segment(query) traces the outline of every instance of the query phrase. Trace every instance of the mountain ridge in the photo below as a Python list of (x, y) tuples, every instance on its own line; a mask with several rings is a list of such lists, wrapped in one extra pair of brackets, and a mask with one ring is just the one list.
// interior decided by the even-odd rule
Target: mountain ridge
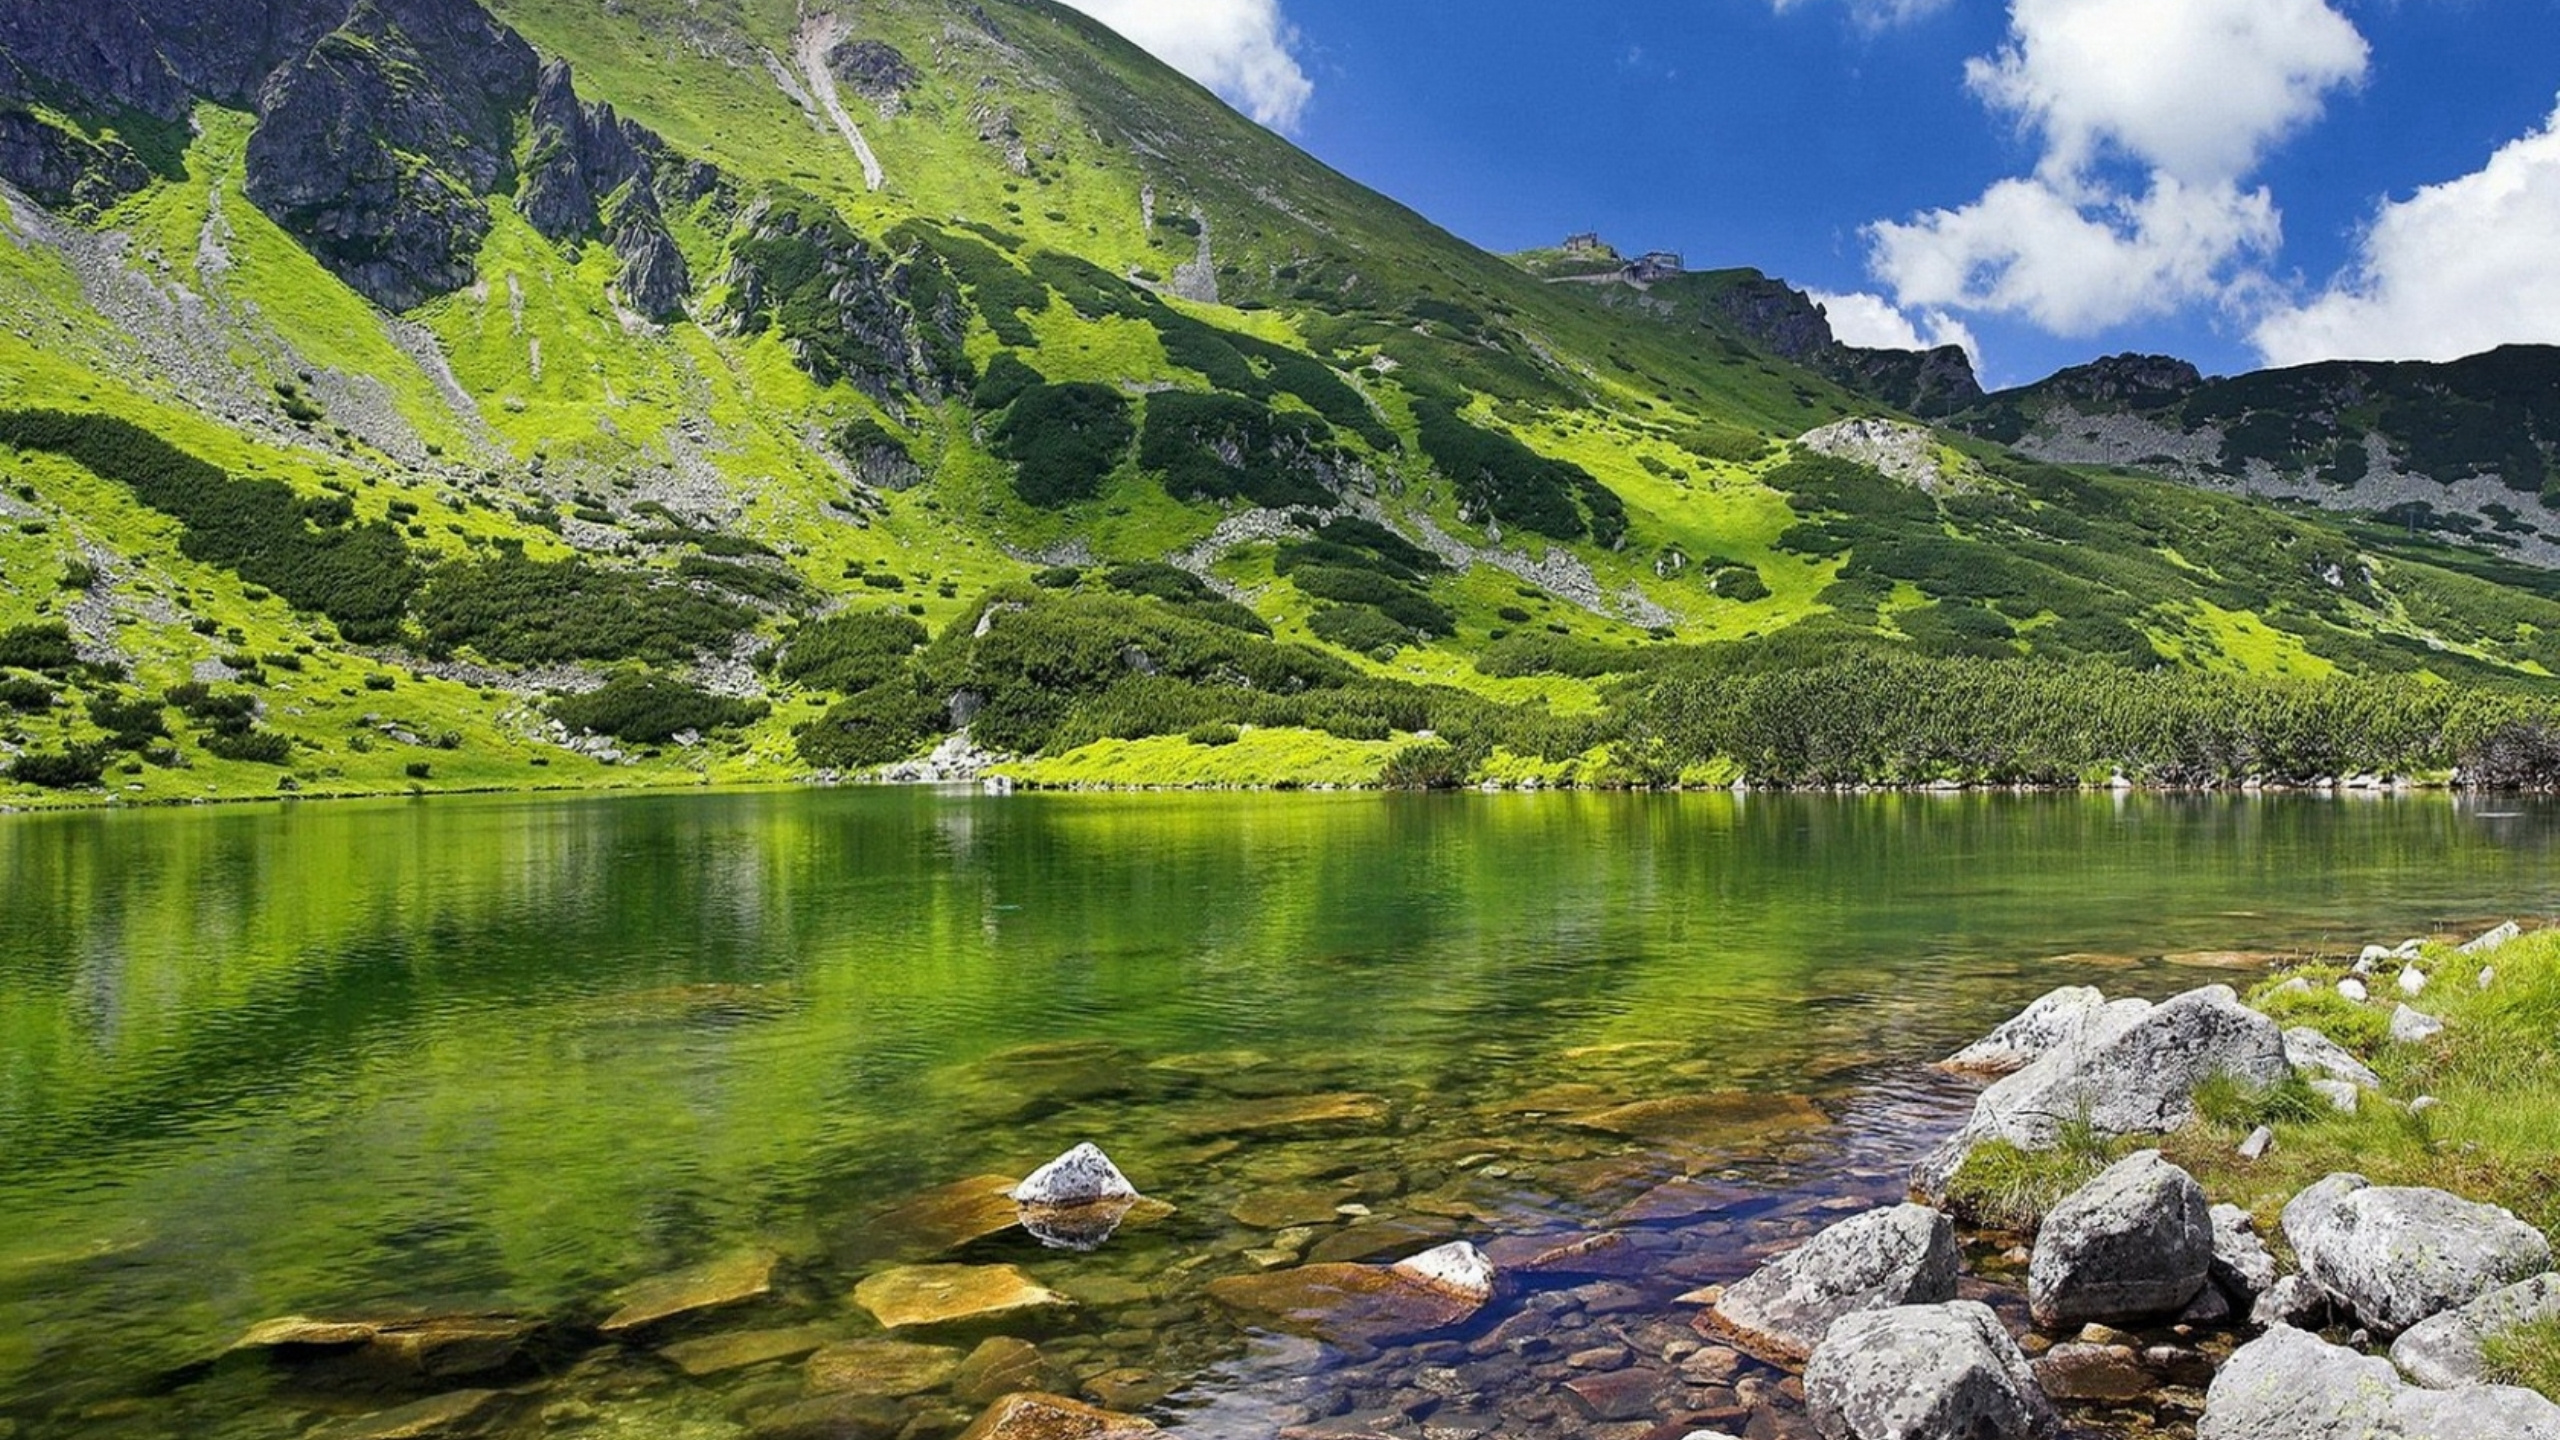
[[(1845, 348), (1802, 294), (1753, 271), (1651, 272), (1642, 286), (1552, 286), (1298, 153), (1095, 23), (1047, 1), (585, 6), (572, 0), (301, 0), (290, 6), (43, 0), (62, 27), (0, 21), (0, 271), (22, 297), (0, 341), (0, 422), (14, 442), (0, 512), (0, 634), (19, 705), (0, 742), (12, 757), (80, 754), (137, 797), (544, 783), (654, 783), (848, 773), (922, 754), (962, 727), (1080, 778), (1111, 774), (1111, 745), (1200, 743), (1240, 776), (1365, 778), (1415, 736), (1460, 735), (1464, 772), (1513, 779), (1631, 774), (1633, 691), (1664, 666), (1773, 646), (2287, 675), (2418, 674), (2531, 689), (2560, 661), (2560, 589), (2505, 561), (2094, 467), (2058, 468), (1907, 416), (1988, 414), (1961, 357)], [(1795, 442), (1862, 416), (1880, 423), (1843, 462)], [(1870, 453), (1961, 484), (1875, 488)]]

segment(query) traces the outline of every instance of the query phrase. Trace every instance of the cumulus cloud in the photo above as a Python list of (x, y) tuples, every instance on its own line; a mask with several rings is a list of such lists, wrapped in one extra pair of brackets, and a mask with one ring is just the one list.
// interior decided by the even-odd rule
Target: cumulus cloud
[(1282, 13), (1279, 0), (1065, 0), (1231, 102), (1261, 124), (1285, 131), (1294, 130), (1315, 88), (1294, 55), (1299, 34)]
[(1902, 306), (1972, 309), (2021, 316), (2055, 333), (2078, 336), (2208, 299), (2227, 299), (2257, 289), (2255, 265), (2281, 242), (2281, 218), (2269, 192), (2242, 183), (2273, 145), (2317, 117), (2329, 92), (2362, 80), (2370, 54), (2361, 34), (2324, 0), (2012, 0), (2010, 38), (1999, 52), (1968, 64), (1968, 87), (2038, 142), (2040, 157), (2032, 175), (2000, 180), (1972, 203), (1869, 226), (1872, 268)]
[(2252, 339), (2268, 364), (2283, 365), (2333, 358), (2446, 360), (2513, 342), (2560, 342), (2560, 183), (2560, 107), (2544, 127), (2499, 149), (2481, 170), (2384, 204), (2362, 238), (2356, 263), (2319, 295), (2302, 305), (2280, 307), (2261, 318)]
[(1914, 317), (1881, 296), (1866, 292), (1837, 293), (1813, 291), (1810, 297), (1825, 310), (1834, 336), (1841, 343), (1858, 348), (1923, 351), (1950, 345), (1960, 347), (1979, 370), (1981, 360), (1978, 342), (1969, 327), (1942, 311), (1925, 311)]

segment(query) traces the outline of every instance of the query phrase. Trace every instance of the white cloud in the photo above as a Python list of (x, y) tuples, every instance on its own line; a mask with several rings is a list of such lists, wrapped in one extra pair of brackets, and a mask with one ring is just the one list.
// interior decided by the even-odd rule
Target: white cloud
[(2307, 304), (2275, 310), (2261, 320), (2252, 339), (2269, 365), (2288, 365), (2332, 358), (2450, 359), (2515, 342), (2560, 343), (2560, 158), (2560, 107), (2543, 128), (2500, 148), (2481, 170), (2384, 205), (2362, 239), (2357, 264)]
[(2369, 49), (2352, 24), (2323, 0), (2012, 0), (2010, 39), (1999, 53), (1969, 63), (1969, 88), (2039, 142), (2040, 159), (2032, 175), (2001, 180), (1970, 204), (1869, 226), (1871, 268), (1902, 307), (1976, 310), (2020, 316), (2054, 333), (2077, 336), (2204, 301), (2232, 302), (2264, 286), (2257, 265), (2281, 243), (2282, 221), (2269, 191), (2242, 184), (2270, 148), (2318, 116), (2327, 93), (2364, 77)]
[(1968, 63), (1968, 84), (1983, 99), (2044, 138), (2044, 174), (2080, 175), (2110, 150), (2191, 184), (2237, 179), (2252, 170), (2267, 147), (2318, 115), (2326, 92), (2362, 79), (2369, 48), (2351, 23), (2321, 0), (2013, 0), (2010, 42), (1996, 55)]
[(1299, 34), (1282, 13), (1279, 0), (1065, 0), (1225, 98), (1262, 124), (1285, 131), (1295, 129), (1315, 87), (1294, 56)]
[(1868, 292), (1837, 293), (1813, 291), (1810, 297), (1825, 310), (1835, 338), (1843, 344), (1859, 348), (1922, 351), (1953, 345), (1962, 349), (1978, 370), (1982, 361), (1978, 344), (1969, 327), (1944, 311), (1932, 310), (1912, 316), (1882, 297)]
[(2041, 177), (2000, 181), (1971, 205), (1869, 227), (1872, 266), (1903, 306), (1974, 310), (2021, 316), (2055, 335), (2079, 336), (2223, 295), (2240, 282), (2233, 272), (2243, 260), (2274, 251), (2282, 230), (2271, 196), (2263, 189), (2245, 192), (2230, 183), (2191, 187), (2162, 173), (2141, 196), (2126, 196), (2101, 187), (2064, 188)]

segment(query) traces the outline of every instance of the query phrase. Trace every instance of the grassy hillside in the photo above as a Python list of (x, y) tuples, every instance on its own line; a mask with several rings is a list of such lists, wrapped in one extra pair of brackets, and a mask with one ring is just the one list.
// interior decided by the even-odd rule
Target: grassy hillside
[[(1658, 782), (1754, 772), (1734, 731), (1665, 721), (1713, 677), (1878, 663), (2069, 666), (2105, 693), (2148, 693), (2150, 671), (2461, 690), (2485, 700), (2374, 751), (2411, 768), (2446, 769), (2499, 722), (2534, 714), (2560, 653), (2560, 591), (2543, 572), (2109, 469), (2032, 465), (1987, 442), (1891, 430), (1931, 468), (1892, 479), (1858, 448), (1797, 439), (1880, 407), (1713, 319), (1649, 312), (1612, 287), (1550, 285), (1332, 173), (1074, 12), (1050, 4), (899, 0), (804, 16), (790, 0), (507, 0), (492, 11), (638, 133), (636, 163), (525, 118), (464, 283), (392, 315), (259, 203), (261, 116), (201, 97), (171, 162), (112, 204), (53, 212), (12, 191), (0, 249), (0, 651), (0, 805), (479, 787), (740, 783), (856, 773), (930, 752), (960, 725), (1025, 778), (1062, 783)], [(663, 323), (635, 310), (635, 254), (682, 268), (682, 302)], [(588, 228), (560, 228), (532, 197), (565, 175), (600, 190)], [(2012, 776), (2012, 761), (1904, 759), (1895, 773)], [(2102, 743), (2036, 770), (2147, 763)]]

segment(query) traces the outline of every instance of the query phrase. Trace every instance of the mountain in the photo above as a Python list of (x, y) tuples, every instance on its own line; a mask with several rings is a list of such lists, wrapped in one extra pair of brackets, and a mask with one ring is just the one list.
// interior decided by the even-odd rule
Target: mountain
[(1754, 271), (1689, 272), (1671, 257), (1580, 274), (1483, 253), (1319, 164), (1080, 14), (1043, 0), (491, 0), (21, 0), (0, 24), (0, 706), (6, 800), (776, 780), (1016, 753), (1033, 780), (1364, 782), (1421, 752), (1430, 780), (1704, 777), (1734, 757), (1666, 757), (1641, 705), (1649, 676), (1876, 655), (2184, 668), (2207, 675), (2408, 677), (2535, 693), (2560, 659), (2560, 584), (2498, 555), (2094, 464), (1915, 424), (1940, 415), (1999, 431), (1962, 358), (1841, 347), (1809, 300)]

